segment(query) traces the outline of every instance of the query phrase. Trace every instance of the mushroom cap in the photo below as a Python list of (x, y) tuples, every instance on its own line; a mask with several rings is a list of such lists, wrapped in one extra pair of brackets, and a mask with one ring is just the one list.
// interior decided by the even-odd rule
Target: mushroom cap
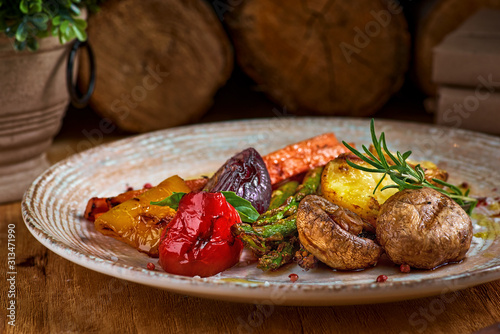
[[(300, 203), (297, 215), (297, 227), (300, 241), (305, 248), (322, 262), (335, 269), (348, 270), (362, 269), (376, 264), (382, 252), (382, 248), (371, 239), (359, 237), (351, 232), (349, 227), (352, 223), (341, 217), (344, 215), (334, 214), (340, 210), (351, 217), (355, 214), (332, 203), (322, 197), (313, 195), (309, 195), (303, 199)], [(345, 221), (337, 223), (334, 219), (342, 219)], [(354, 226), (353, 231), (359, 227)]]
[(382, 205), (377, 220), (376, 233), (378, 241), (392, 261), (397, 264), (407, 264), (414, 268), (427, 269), (432, 269), (443, 264), (461, 261), (465, 256), (470, 247), (473, 233), (471, 220), (465, 211), (449, 197), (431, 188), (424, 187), (420, 189), (406, 189), (395, 194)]

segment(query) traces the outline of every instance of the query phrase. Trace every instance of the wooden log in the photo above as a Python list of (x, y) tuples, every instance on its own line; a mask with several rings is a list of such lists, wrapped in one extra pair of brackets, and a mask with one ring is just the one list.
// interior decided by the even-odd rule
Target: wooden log
[[(135, 132), (143, 132), (180, 125), (199, 119), (211, 106), (213, 96), (229, 77), (233, 66), (233, 56), (230, 43), (218, 19), (212, 9), (202, 0), (150, 0), (146, 2), (138, 0), (112, 0), (105, 3), (100, 12), (89, 19), (89, 40), (94, 50), (97, 68), (96, 90), (91, 100), (91, 105), (98, 113), (112, 121), (124, 130)], [(82, 56), (82, 63), (79, 70), (80, 86), (83, 91), (88, 84), (88, 60)]]
[(443, 40), (445, 36), (454, 30), (479, 9), (483, 7), (500, 9), (500, 0), (426, 0), (421, 3), (416, 20), (414, 62), (412, 74), (422, 91), (428, 95), (433, 96), (437, 95), (437, 87), (432, 81), (432, 50), (436, 46)]
[(226, 18), (235, 47), (237, 59), (243, 69), (271, 99), (292, 111), (331, 115), (370, 115), (381, 107), (402, 85), (409, 58), (409, 35), (401, 7), (397, 3), (377, 0), (336, 1), (326, 0), (312, 1), (294, 0), (284, 1), (270, 0), (245, 0), (230, 10)]

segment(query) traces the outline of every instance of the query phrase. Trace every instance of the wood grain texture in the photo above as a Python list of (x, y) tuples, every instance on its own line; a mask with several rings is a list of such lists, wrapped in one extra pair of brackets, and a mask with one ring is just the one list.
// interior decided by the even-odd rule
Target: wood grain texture
[[(146, 3), (139, 0), (131, 0), (119, 1), (115, 0), (104, 3), (100, 12), (89, 18), (89, 41), (93, 47), (96, 59), (96, 88), (91, 100), (92, 107), (102, 115), (108, 118), (124, 130), (135, 132), (143, 132), (181, 125), (198, 120), (210, 107), (215, 93), (226, 81), (230, 76), (233, 64), (232, 50), (228, 39), (216, 15), (205, 1), (195, 0), (178, 1), (174, 0), (153, 0)], [(87, 88), (88, 78), (88, 65), (86, 57), (82, 57), (80, 76), (80, 85)]]
[(409, 59), (409, 36), (405, 19), (401, 13), (402, 9), (390, 1), (380, 0), (332, 1), (321, 0), (311, 1), (296, 0), (284, 2), (272, 0), (251, 0), (243, 2), (228, 15), (228, 26), (234, 43), (237, 60), (243, 69), (270, 98), (292, 111), (331, 115), (370, 115), (386, 103), (390, 96), (401, 87)]
[(183, 296), (124, 281), (91, 271), (66, 260), (48, 250), (32, 237), (22, 221), (19, 202), (0, 206), (0, 260), (0, 271), (6, 272), (6, 246), (8, 224), (16, 224), (17, 306), (16, 328), (9, 326), (6, 318), (7, 286), (4, 278), (1, 283), (0, 300), (0, 332), (11, 333), (165, 333), (357, 333), (418, 333), (469, 333), (500, 321), (500, 280), (444, 296), (449, 302), (440, 302), (441, 296), (384, 304), (332, 307), (289, 307), (269, 305), (258, 306), (254, 305), (223, 302)]

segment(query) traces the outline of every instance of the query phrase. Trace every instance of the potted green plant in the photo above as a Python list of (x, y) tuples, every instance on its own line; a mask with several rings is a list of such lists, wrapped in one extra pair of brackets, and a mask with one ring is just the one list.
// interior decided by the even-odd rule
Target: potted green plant
[(60, 128), (63, 117), (70, 100), (67, 81), (68, 58), (75, 40), (86, 41), (86, 12), (97, 10), (98, 0), (0, 0), (0, 203), (20, 199), (25, 189), (38, 174), (48, 167), (48, 162), (44, 154)]

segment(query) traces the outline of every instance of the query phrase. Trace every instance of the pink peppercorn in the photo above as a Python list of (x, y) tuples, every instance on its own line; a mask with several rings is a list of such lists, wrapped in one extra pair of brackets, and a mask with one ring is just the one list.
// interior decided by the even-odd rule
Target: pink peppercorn
[(407, 264), (401, 264), (400, 269), (401, 272), (404, 273), (409, 273), (410, 271), (411, 270), (409, 265)]
[(388, 278), (386, 275), (379, 275), (376, 280), (376, 282), (381, 283), (386, 282)]

